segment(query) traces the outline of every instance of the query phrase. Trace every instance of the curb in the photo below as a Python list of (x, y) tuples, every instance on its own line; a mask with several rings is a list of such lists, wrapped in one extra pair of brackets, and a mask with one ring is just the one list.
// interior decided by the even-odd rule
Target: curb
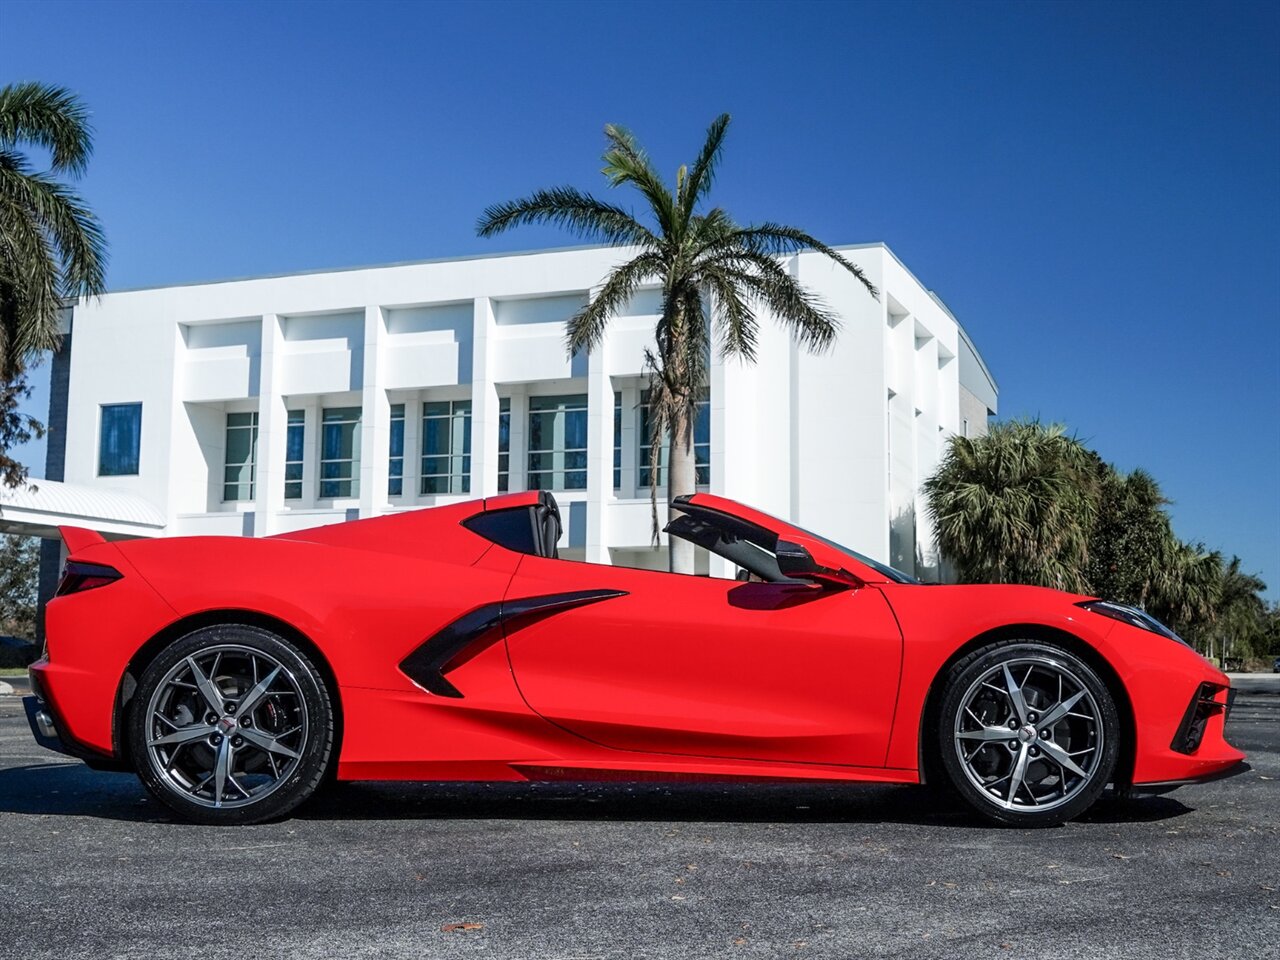
[(25, 677), (11, 677), (0, 679), (0, 696), (27, 696), (30, 692), (29, 680)]

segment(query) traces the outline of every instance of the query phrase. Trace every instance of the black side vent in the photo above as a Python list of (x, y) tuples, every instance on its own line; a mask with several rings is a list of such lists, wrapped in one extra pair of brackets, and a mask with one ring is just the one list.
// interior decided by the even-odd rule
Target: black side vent
[(1207, 724), (1212, 717), (1224, 713), (1227, 705), (1217, 700), (1218, 694), (1225, 688), (1219, 685), (1206, 682), (1200, 684), (1188, 707), (1171, 744), (1171, 749), (1182, 754), (1193, 754), (1200, 746)]
[(492, 644), (502, 639), (503, 634), (499, 627), (512, 627), (518, 623), (585, 605), (626, 595), (626, 591), (610, 590), (587, 590), (509, 600), (478, 607), (452, 621), (415, 648), (400, 664), (401, 671), (420, 687), (439, 696), (460, 698), (464, 695), (444, 675), (458, 667)]

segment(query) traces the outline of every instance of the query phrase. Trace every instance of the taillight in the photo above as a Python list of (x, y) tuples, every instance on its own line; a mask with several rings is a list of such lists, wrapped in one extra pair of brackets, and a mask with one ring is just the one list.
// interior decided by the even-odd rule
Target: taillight
[(63, 596), (105, 586), (121, 578), (121, 574), (113, 568), (105, 565), (68, 561), (65, 565), (62, 578), (54, 596)]

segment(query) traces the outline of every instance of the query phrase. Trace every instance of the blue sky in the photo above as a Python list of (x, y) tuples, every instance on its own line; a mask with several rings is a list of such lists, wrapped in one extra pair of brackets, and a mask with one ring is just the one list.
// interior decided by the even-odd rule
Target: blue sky
[(529, 230), (482, 242), (472, 226), (486, 204), (560, 182), (600, 191), (601, 126), (610, 121), (633, 127), (666, 172), (692, 157), (711, 118), (726, 110), (735, 118), (715, 199), (741, 219), (792, 222), (833, 244), (884, 240), (965, 324), (1001, 385), (1001, 415), (1062, 420), (1118, 466), (1151, 470), (1171, 498), (1178, 534), (1239, 555), (1280, 593), (1280, 4), (586, 3), (34, 3), (6, 0), (0, 7), (5, 54), (0, 80), (43, 79), (75, 88), (94, 110), (97, 154), (80, 188), (104, 221), (111, 243), (113, 288), (570, 244), (555, 230)]

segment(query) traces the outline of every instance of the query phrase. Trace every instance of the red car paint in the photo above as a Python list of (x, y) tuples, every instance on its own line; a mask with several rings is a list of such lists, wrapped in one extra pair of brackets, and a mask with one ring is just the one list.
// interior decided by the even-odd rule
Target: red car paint
[[(1229, 769), (1244, 757), (1223, 738), (1223, 716), (1212, 717), (1199, 748), (1187, 756), (1169, 747), (1201, 682), (1228, 686), (1228, 678), (1191, 650), (1171, 639), (1080, 609), (1076, 595), (1022, 586), (929, 586), (899, 583), (806, 532), (732, 501), (699, 493), (690, 502), (764, 527), (801, 546), (846, 581), (846, 589), (713, 579), (592, 564), (513, 552), (462, 525), (483, 512), (536, 505), (540, 495), (529, 492), (353, 522), (262, 539), (200, 537), (106, 542), (88, 531), (65, 530), (72, 561), (113, 567), (122, 577), (106, 586), (57, 597), (46, 607), (47, 656), (32, 668), (65, 739), (85, 753), (121, 759), (122, 713), (147, 657), (167, 641), (208, 622), (256, 622), (282, 631), (310, 650), (334, 684), (341, 720), (339, 779), (481, 780), (661, 778), (918, 782), (925, 705), (947, 667), (965, 647), (999, 634), (1055, 636), (1089, 658), (1110, 683), (1127, 724), (1128, 757), (1117, 777), (1137, 785), (1201, 779)], [(430, 692), (403, 671), (402, 661), (461, 617), (492, 605), (585, 591), (609, 591), (607, 599), (533, 613), (487, 631), (441, 668), (456, 696)]]

